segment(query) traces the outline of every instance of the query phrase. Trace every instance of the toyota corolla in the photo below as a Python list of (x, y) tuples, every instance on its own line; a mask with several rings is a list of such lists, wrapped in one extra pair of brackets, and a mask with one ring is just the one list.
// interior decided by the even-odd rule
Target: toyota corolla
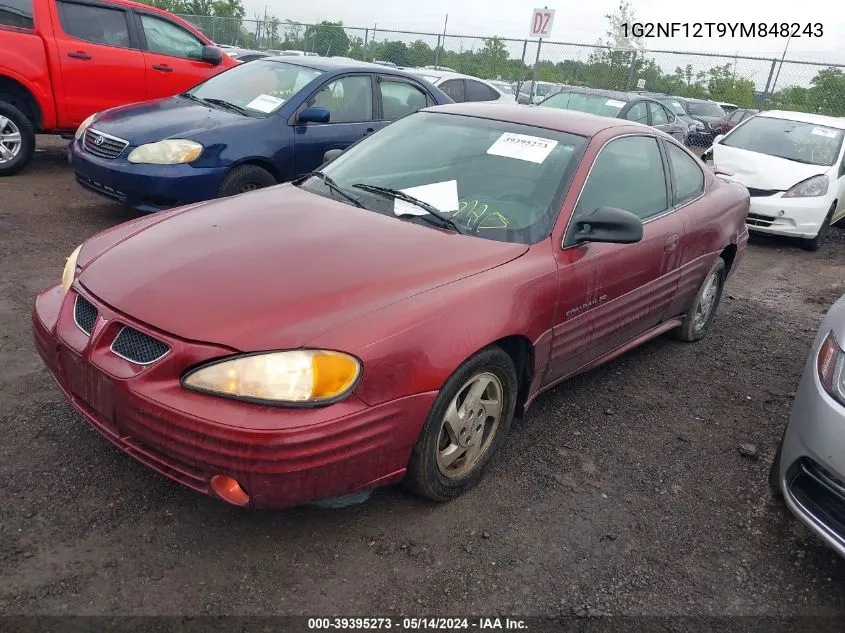
[(641, 124), (556, 109), (481, 104), (434, 107), (405, 117), (352, 147), (306, 178), (222, 200), (205, 202), (125, 223), (91, 238), (70, 254), (60, 283), (37, 296), (33, 317), (36, 347), (72, 406), (102, 435), (126, 453), (177, 482), (240, 506), (279, 508), (398, 482), (435, 501), (453, 498), (474, 485), (505, 441), (512, 419), (526, 410), (539, 393), (665, 332), (689, 342), (703, 338), (712, 324), (726, 278), (736, 269), (746, 245), (747, 189), (721, 180), (671, 137)]

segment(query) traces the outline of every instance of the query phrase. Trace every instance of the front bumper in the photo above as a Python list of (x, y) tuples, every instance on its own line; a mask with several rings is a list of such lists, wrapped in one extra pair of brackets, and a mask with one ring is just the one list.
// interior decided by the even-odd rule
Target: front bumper
[[(179, 385), (179, 377), (186, 367), (235, 352), (229, 349), (177, 339), (135, 321), (101, 303), (77, 283), (65, 298), (59, 286), (49, 289), (37, 296), (32, 319), (36, 346), (46, 366), (74, 409), (100, 434), (124, 452), (163, 475), (203, 494), (213, 494), (209, 482), (215, 473), (235, 478), (249, 495), (252, 508), (276, 508), (302, 504), (401, 481), (412, 449), (437, 392), (417, 394), (370, 408), (353, 395), (336, 405), (310, 409), (290, 409), (249, 404), (188, 391)], [(112, 352), (112, 344), (125, 325), (167, 344), (171, 351), (150, 365), (140, 366)], [(74, 301), (78, 293), (98, 309), (90, 337), (74, 319)]]
[(747, 222), (749, 229), (756, 232), (801, 238), (812, 238), (817, 235), (828, 213), (832, 201), (828, 197), (802, 198), (783, 198), (781, 192), (771, 196), (752, 196), (750, 200), (750, 208)]
[(141, 212), (149, 213), (215, 198), (225, 173), (225, 167), (197, 168), (190, 165), (150, 165), (129, 163), (125, 158), (133, 148), (129, 146), (116, 160), (103, 159), (86, 152), (79, 141), (73, 141), (68, 148), (68, 159), (75, 173), (77, 183), (88, 190)]
[(807, 365), (799, 385), (781, 451), (779, 479), (786, 503), (792, 513), (842, 556), (845, 557), (845, 408), (832, 399), (824, 390), (819, 380), (815, 352)]

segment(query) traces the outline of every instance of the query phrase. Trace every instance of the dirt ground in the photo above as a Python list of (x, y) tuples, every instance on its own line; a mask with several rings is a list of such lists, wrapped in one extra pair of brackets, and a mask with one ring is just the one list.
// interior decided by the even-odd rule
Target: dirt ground
[[(48, 139), (26, 173), (0, 181), (0, 555), (0, 614), (406, 614), (452, 616), (461, 614), (582, 615), (588, 614), (713, 615), (840, 615), (845, 613), (845, 564), (769, 498), (766, 477), (774, 447), (783, 430), (809, 346), (825, 310), (845, 289), (845, 231), (837, 229), (821, 252), (811, 254), (783, 241), (755, 239), (725, 295), (709, 338), (690, 346), (661, 338), (545, 394), (512, 431), (504, 451), (475, 491), (446, 505), (430, 505), (393, 488), (377, 491), (367, 502), (342, 509), (302, 508), (277, 512), (243, 512), (177, 486), (109, 446), (70, 409), (42, 367), (31, 339), (30, 310), (35, 293), (58, 280), (66, 255), (89, 235), (132, 217), (129, 212), (86, 193), (74, 184), (61, 141)], [(757, 446), (758, 460), (740, 455), (739, 444)]]

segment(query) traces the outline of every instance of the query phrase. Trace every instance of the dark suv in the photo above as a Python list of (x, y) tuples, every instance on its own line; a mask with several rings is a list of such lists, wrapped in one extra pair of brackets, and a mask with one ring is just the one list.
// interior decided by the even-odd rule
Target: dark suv
[(693, 120), (700, 124), (690, 136), (690, 145), (697, 146), (709, 147), (716, 136), (727, 132), (727, 114), (719, 104), (714, 101), (681, 97), (673, 97)]

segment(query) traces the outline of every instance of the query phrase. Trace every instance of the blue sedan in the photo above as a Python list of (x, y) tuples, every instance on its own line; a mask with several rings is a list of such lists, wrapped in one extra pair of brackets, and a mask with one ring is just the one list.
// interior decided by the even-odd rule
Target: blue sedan
[(173, 97), (119, 107), (93, 115), (80, 126), (67, 152), (78, 183), (87, 189), (143, 212), (153, 212), (209, 199), (233, 195), (295, 179), (319, 167), (327, 150), (343, 149), (401, 117), (428, 106), (452, 102), (444, 92), (409, 73), (379, 65), (334, 58), (270, 57), (239, 65)]

